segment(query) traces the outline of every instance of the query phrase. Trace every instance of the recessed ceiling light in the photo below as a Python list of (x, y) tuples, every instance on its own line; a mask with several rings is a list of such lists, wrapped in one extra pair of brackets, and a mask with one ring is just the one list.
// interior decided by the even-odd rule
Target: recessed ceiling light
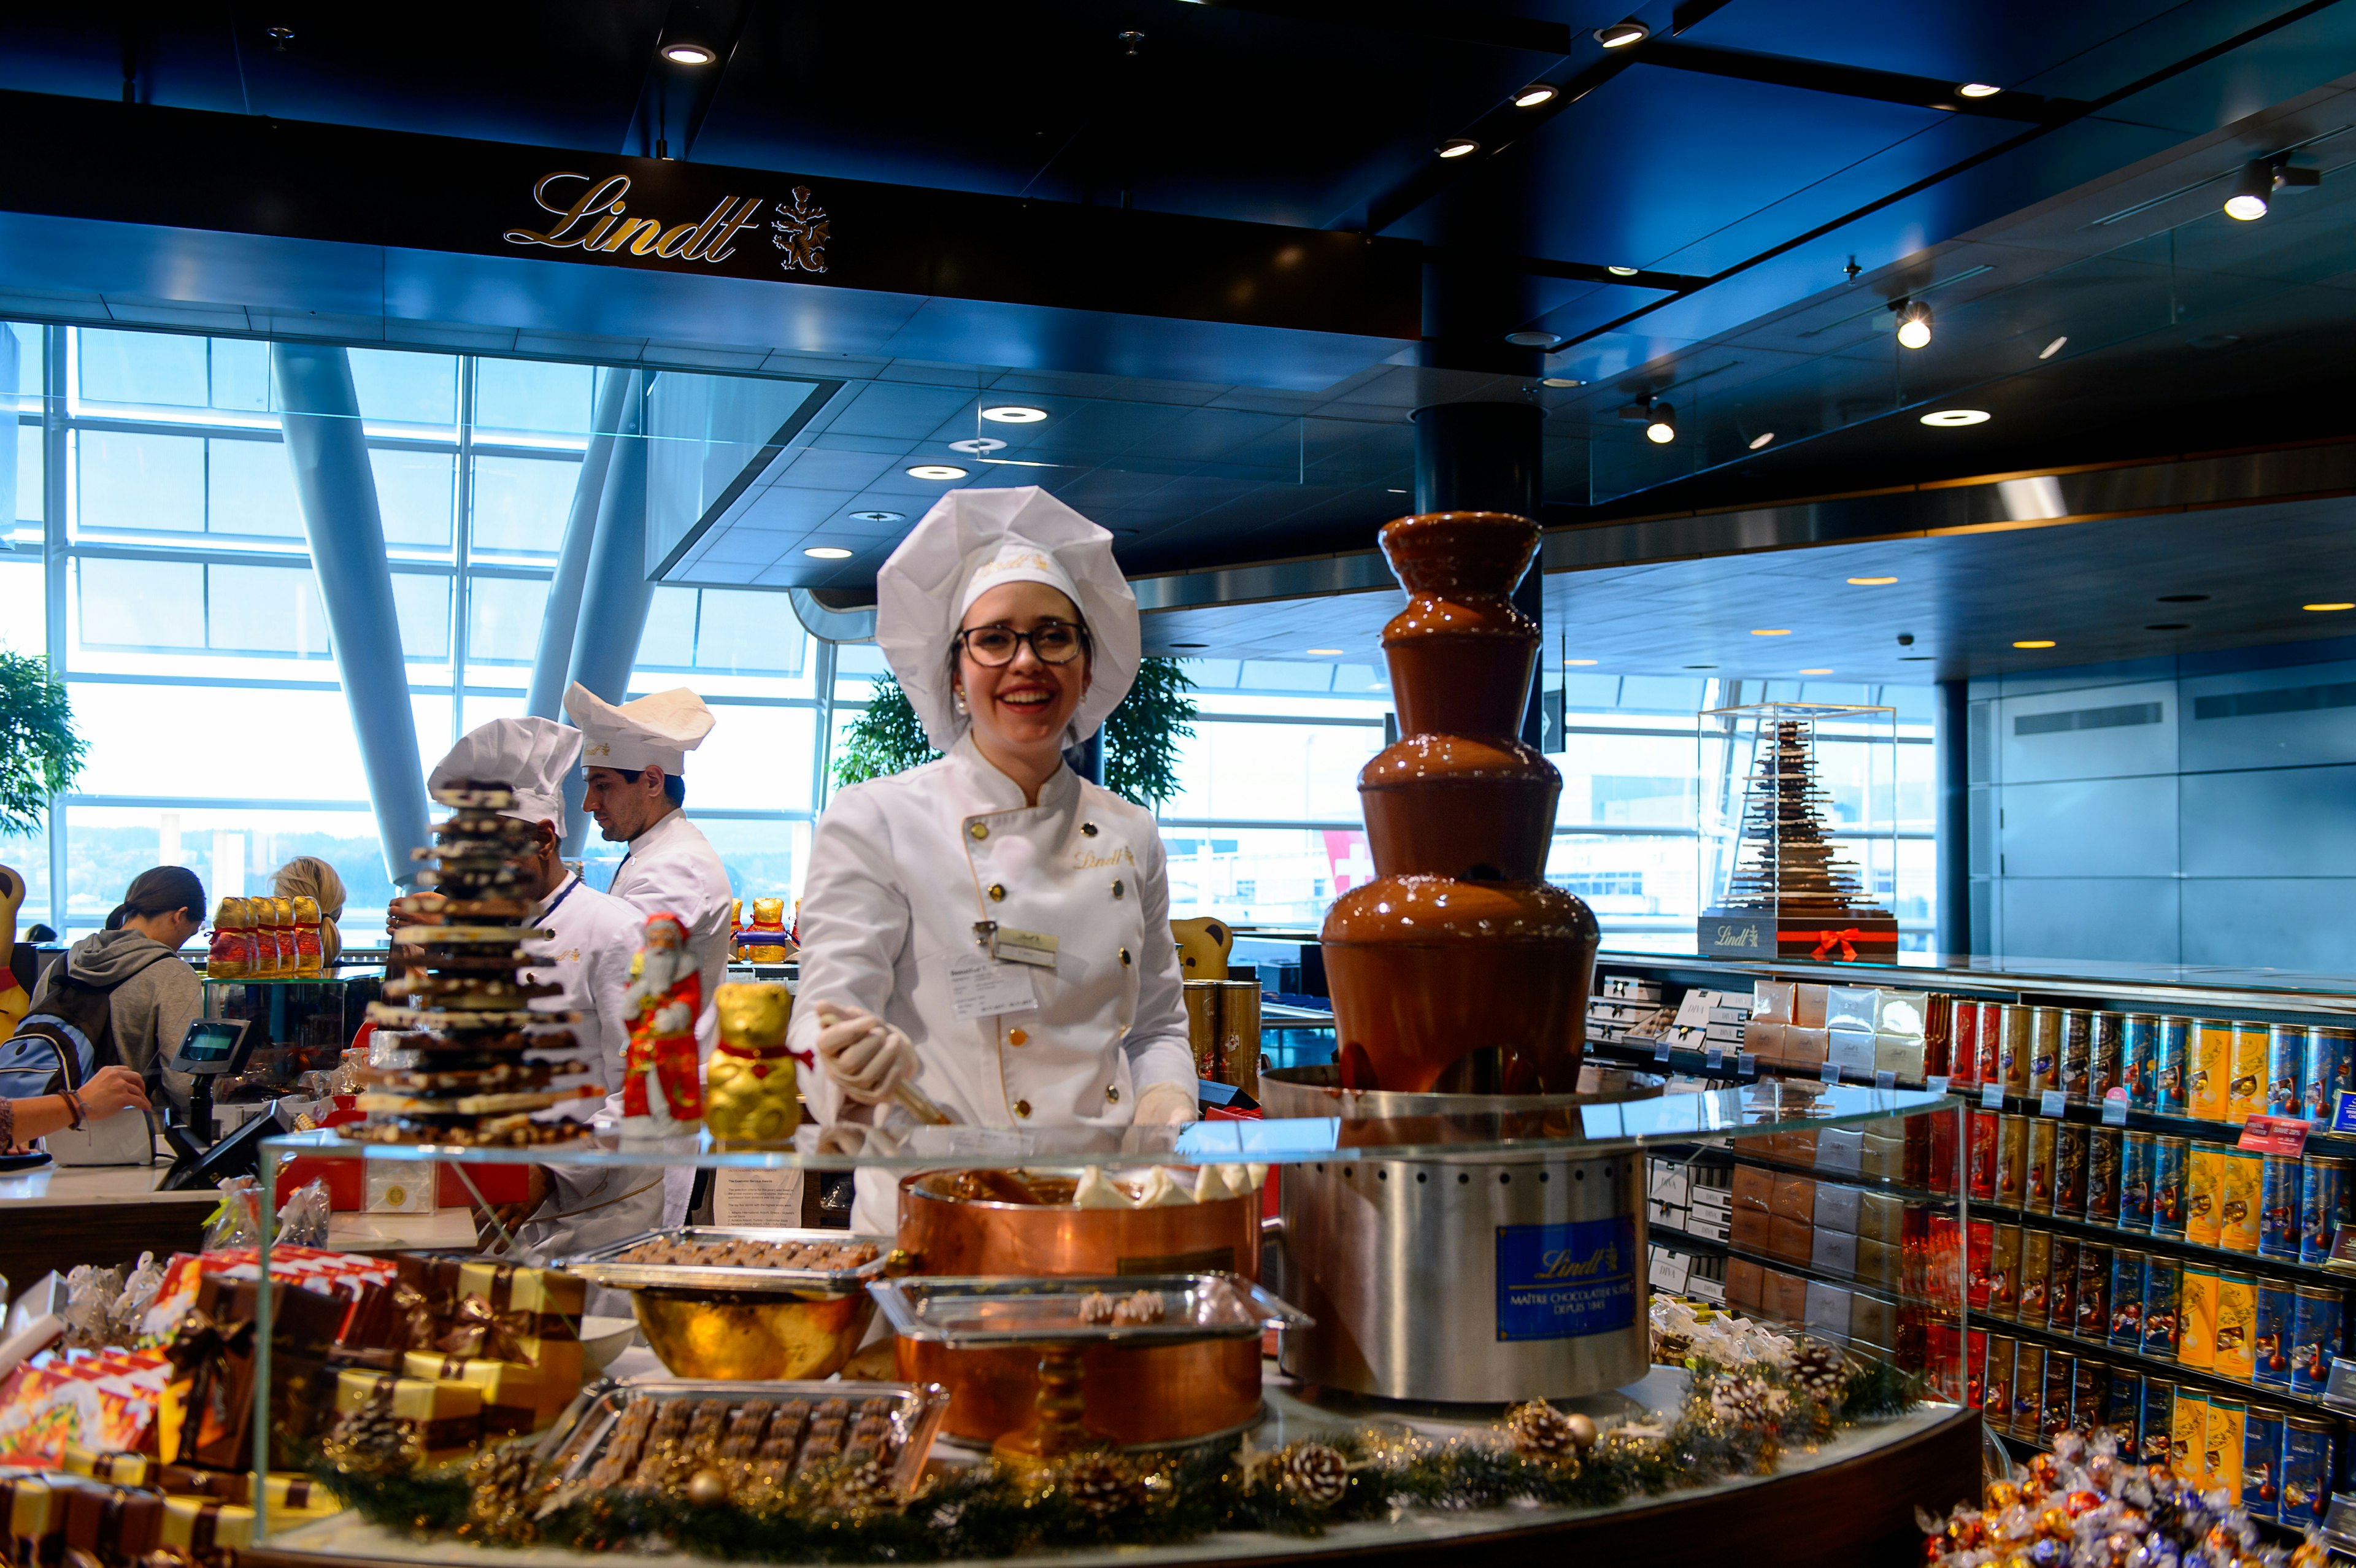
[(1763, 449), (1775, 440), (1775, 432), (1766, 432), (1753, 438), (1748, 444), (1749, 450), (1757, 451)]
[(1750, 635), (1760, 636), (1780, 636), (1791, 635), (1790, 629), (1752, 629)]
[(1565, 665), (1575, 667), (1591, 667), (1597, 665), (1600, 661), (1590, 658), (1571, 658), (1563, 660)]
[(1387, 493), (1392, 494), (1404, 495), (1408, 493), (1408, 489), (1398, 487), (1387, 487)]
[(1632, 18), (1595, 30), (1594, 36), (1605, 48), (1619, 48), (1639, 43), (1650, 36), (1650, 28), (1645, 25)]
[(1625, 277), (1636, 275), (1640, 270), (1636, 267), (1613, 264), (1607, 264), (1604, 271), (1614, 276)]
[(1958, 85), (1956, 90), (1959, 95), (1965, 98), (1977, 99), (1995, 96), (2002, 91), (1998, 86), (1977, 82), (1965, 82)]
[(1985, 411), (1966, 409), (1947, 409), (1926, 413), (1920, 418), (1920, 422), (1925, 425), (1941, 428), (1949, 428), (1975, 425), (1987, 421), (1991, 416)]
[(946, 464), (925, 464), (910, 466), (905, 471), (910, 477), (930, 481), (951, 481), (967, 477), (969, 472), (962, 467)]
[(2012, 642), (2012, 646), (2019, 649), (2042, 649), (2055, 647), (2055, 642), (2049, 639), (2029, 639)]
[(948, 443), (950, 449), (970, 454), (980, 455), (1003, 449), (1008, 444), (1004, 440), (986, 437), (974, 437)]
[(2336, 612), (2356, 609), (2356, 603), (2345, 603), (2332, 602), (2303, 604), (2302, 609), (2308, 612)]
[(1798, 673), (1804, 676), (1827, 676), (1836, 672), (1830, 667), (1802, 668)]
[(1899, 580), (1894, 576), (1864, 576), (1847, 578), (1847, 582), (1852, 585), (1886, 585), (1894, 583)]
[(1526, 109), (1541, 106), (1557, 97), (1559, 90), (1552, 84), (1541, 81), (1532, 83), (1515, 95), (1513, 101), (1516, 107)]
[(2222, 206), (2227, 216), (2242, 221), (2254, 221), (2265, 216), (2269, 208), (2269, 199), (2277, 183), (2276, 165), (2271, 159), (2254, 159), (2245, 164), (2235, 179), (2233, 190)]
[(905, 514), (887, 510), (864, 510), (849, 514), (851, 518), (877, 524), (890, 523), (905, 520)]
[(1338, 648), (1311, 648), (1304, 651), (1308, 655), (1313, 656), (1334, 656), (1343, 655), (1344, 650)]
[(2068, 340), (2066, 335), (2053, 339), (2039, 353), (2038, 357), (2041, 360), (2049, 359), (2061, 350), (2066, 344)]
[(701, 44), (681, 41), (665, 45), (661, 51), (665, 59), (682, 65), (699, 66), (711, 64), (718, 58), (715, 51)]
[(1932, 314), (1928, 306), (1918, 301), (1904, 301), (1893, 307), (1896, 313), (1898, 342), (1909, 349), (1920, 349), (1928, 346), (1932, 340)]
[(851, 549), (840, 547), (817, 546), (806, 548), (802, 552), (808, 557), (818, 560), (831, 560), (850, 559), (855, 553)]
[(1540, 331), (1518, 331), (1505, 335), (1505, 341), (1515, 347), (1545, 349), (1550, 349), (1561, 340), (1555, 333)]
[(1558, 389), (1577, 388), (1584, 384), (1580, 379), (1558, 377), (1543, 378), (1540, 385)]
[(1003, 405), (985, 408), (980, 411), (980, 418), (995, 422), (1019, 424), (1042, 422), (1049, 417), (1046, 411), (1033, 407), (1014, 405)]
[(1464, 137), (1454, 137), (1445, 141), (1436, 149), (1438, 156), (1444, 159), (1459, 159), (1478, 152), (1480, 144), (1477, 141)]

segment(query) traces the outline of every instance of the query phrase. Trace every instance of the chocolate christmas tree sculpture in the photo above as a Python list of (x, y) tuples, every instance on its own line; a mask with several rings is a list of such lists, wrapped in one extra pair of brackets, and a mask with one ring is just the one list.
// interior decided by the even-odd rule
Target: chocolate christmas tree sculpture
[(1896, 948), (1897, 919), (1871, 903), (1856, 864), (1839, 859), (1826, 835), (1825, 816), (1831, 796), (1818, 783), (1813, 722), (1804, 717), (1779, 716), (1762, 729), (1745, 788), (1736, 865), (1721, 901), (1702, 914), (1698, 930), (1704, 951), (1826, 958), (1891, 957)]

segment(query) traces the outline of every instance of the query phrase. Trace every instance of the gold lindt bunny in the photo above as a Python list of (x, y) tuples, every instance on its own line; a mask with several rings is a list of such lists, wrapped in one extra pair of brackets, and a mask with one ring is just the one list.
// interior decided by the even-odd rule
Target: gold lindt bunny
[(781, 1146), (789, 1140), (801, 1116), (795, 1064), (784, 1043), (793, 999), (784, 986), (766, 983), (728, 983), (718, 987), (715, 999), (720, 1035), (705, 1073), (705, 1121), (718, 1147)]

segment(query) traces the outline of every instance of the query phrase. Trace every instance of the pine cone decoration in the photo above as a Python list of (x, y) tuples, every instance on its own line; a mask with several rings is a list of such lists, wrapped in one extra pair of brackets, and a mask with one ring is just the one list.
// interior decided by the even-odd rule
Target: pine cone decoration
[(1542, 1399), (1516, 1405), (1509, 1411), (1505, 1421), (1514, 1448), (1526, 1457), (1541, 1460), (1560, 1460), (1575, 1456), (1576, 1446), (1571, 1418)]
[(1347, 1492), (1348, 1467), (1342, 1455), (1331, 1445), (1306, 1441), (1287, 1449), (1280, 1462), (1280, 1474), (1283, 1485), (1303, 1504), (1327, 1509), (1339, 1503)]
[(485, 1451), (468, 1463), (467, 1477), (470, 1494), (466, 1521), (459, 1529), (460, 1535), (505, 1539), (530, 1528), (525, 1512), (532, 1469), (532, 1455), (528, 1445)]
[(1075, 1459), (1064, 1476), (1064, 1488), (1076, 1509), (1092, 1519), (1102, 1520), (1144, 1503), (1146, 1486), (1133, 1467), (1114, 1454), (1087, 1455)]
[(1713, 1381), (1708, 1397), (1712, 1413), (1732, 1425), (1766, 1425), (1780, 1416), (1789, 1398), (1757, 1377), (1743, 1375), (1728, 1375)]
[(899, 1503), (898, 1490), (890, 1466), (880, 1459), (869, 1457), (849, 1471), (834, 1488), (831, 1500), (837, 1508), (847, 1509), (894, 1509)]
[(380, 1394), (369, 1406), (342, 1417), (322, 1441), (321, 1452), (338, 1471), (348, 1474), (381, 1476), (413, 1469), (423, 1457), (413, 1428), (391, 1413), (389, 1394)]
[(1790, 1371), (1794, 1385), (1806, 1394), (1827, 1404), (1837, 1404), (1848, 1381), (1848, 1367), (1843, 1352), (1827, 1345), (1810, 1343), (1802, 1346), (1794, 1357)]

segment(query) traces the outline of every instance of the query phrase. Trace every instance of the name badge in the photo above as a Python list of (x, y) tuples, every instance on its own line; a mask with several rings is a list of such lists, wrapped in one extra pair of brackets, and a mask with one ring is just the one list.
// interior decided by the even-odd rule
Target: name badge
[(1001, 926), (994, 922), (980, 922), (975, 924), (976, 940), (991, 958), (1003, 963), (1012, 963), (1054, 969), (1057, 963), (1059, 939), (1055, 936)]
[(964, 1022), (1036, 1008), (1036, 1000), (1030, 976), (1025, 969), (1000, 965), (979, 953), (958, 955), (948, 965), (953, 1018)]

